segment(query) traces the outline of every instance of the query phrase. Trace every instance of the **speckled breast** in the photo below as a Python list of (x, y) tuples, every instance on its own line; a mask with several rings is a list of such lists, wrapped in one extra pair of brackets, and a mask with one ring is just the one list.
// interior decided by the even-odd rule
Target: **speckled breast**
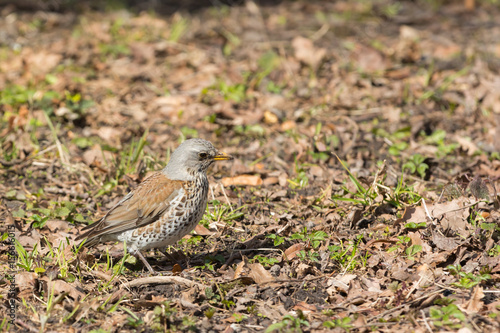
[(127, 246), (132, 253), (137, 250), (141, 250), (164, 247), (173, 244), (194, 229), (203, 216), (207, 205), (209, 183), (206, 177), (199, 177), (196, 181), (186, 182), (175, 198), (168, 203), (170, 207), (157, 221), (149, 225), (133, 230), (128, 231), (121, 235), (122, 240), (126, 240)]

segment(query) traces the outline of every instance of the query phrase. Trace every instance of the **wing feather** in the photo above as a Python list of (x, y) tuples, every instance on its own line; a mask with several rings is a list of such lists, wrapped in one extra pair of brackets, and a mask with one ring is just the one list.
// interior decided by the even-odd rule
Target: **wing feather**
[(130, 192), (119, 202), (112, 208), (108, 212), (101, 220), (83, 229), (88, 231), (83, 234), (78, 236), (76, 240), (87, 238), (89, 244), (93, 245), (99, 242), (99, 238), (104, 235), (118, 233), (144, 226), (157, 221), (165, 211), (169, 208), (171, 200), (176, 197), (183, 188), (183, 182), (170, 180), (159, 171), (143, 181), (135, 190)]

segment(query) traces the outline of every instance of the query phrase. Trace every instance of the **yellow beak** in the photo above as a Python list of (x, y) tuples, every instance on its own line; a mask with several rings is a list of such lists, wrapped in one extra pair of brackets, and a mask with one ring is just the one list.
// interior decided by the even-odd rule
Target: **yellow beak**
[(233, 158), (233, 157), (223, 152), (218, 152), (218, 154), (213, 158), (215, 161), (228, 160), (232, 160)]

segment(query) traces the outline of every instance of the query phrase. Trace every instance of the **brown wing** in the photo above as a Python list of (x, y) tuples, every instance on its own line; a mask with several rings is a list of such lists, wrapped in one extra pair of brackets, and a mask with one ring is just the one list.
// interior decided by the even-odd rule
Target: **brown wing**
[(82, 230), (89, 230), (75, 239), (78, 240), (88, 238), (87, 245), (92, 246), (99, 242), (100, 235), (117, 233), (136, 228), (155, 222), (169, 207), (170, 201), (177, 196), (182, 188), (183, 182), (170, 180), (159, 171), (143, 181), (135, 190), (130, 192), (119, 202), (112, 208), (108, 212), (99, 222), (89, 225)]

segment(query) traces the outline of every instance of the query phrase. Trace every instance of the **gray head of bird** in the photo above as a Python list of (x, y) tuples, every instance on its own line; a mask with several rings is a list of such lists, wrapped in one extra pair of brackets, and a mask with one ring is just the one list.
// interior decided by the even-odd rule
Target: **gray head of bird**
[(193, 180), (200, 173), (204, 175), (211, 164), (216, 161), (227, 160), (233, 159), (233, 157), (225, 153), (218, 151), (209, 141), (202, 139), (197, 138), (184, 141), (172, 154), (167, 166), (163, 169), (163, 173), (172, 180)]

